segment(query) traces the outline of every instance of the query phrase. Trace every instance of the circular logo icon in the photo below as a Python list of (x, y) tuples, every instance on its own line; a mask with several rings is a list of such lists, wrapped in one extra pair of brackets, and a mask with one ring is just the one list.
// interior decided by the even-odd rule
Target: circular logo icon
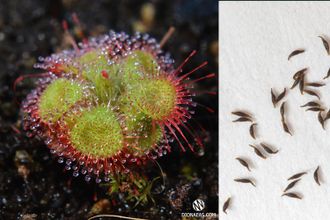
[(203, 200), (199, 199), (196, 199), (192, 204), (193, 209), (196, 211), (201, 211), (205, 208), (205, 204)]

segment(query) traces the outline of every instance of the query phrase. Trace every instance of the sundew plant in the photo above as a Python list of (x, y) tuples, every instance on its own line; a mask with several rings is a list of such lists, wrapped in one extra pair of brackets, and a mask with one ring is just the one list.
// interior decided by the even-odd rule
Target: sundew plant
[(162, 45), (148, 35), (137, 33), (131, 36), (125, 33), (110, 32), (98, 37), (86, 39), (77, 45), (72, 38), (73, 49), (66, 50), (40, 59), (35, 67), (44, 70), (38, 80), (36, 88), (28, 95), (22, 105), (22, 110), (24, 117), (23, 127), (29, 137), (37, 136), (43, 140), (50, 149), (52, 153), (58, 156), (58, 161), (65, 164), (66, 170), (72, 170), (73, 176), (84, 175), (87, 182), (93, 178), (98, 183), (110, 180), (110, 176), (114, 174), (127, 174), (131, 171), (170, 152), (175, 141), (183, 152), (187, 149), (194, 151), (203, 146), (201, 135), (197, 133), (195, 128), (188, 122), (193, 116), (197, 103), (192, 100), (194, 96), (193, 85), (198, 81), (214, 77), (214, 73), (209, 73), (200, 78), (190, 80), (191, 75), (208, 63), (204, 62), (191, 71), (183, 72), (182, 68), (197, 51), (193, 51), (179, 66), (167, 54), (162, 51)]

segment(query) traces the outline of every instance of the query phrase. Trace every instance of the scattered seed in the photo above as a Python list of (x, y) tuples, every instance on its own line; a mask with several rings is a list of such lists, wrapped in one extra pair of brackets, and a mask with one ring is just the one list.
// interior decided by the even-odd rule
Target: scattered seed
[(232, 114), (242, 117), (248, 118), (252, 118), (253, 117), (249, 114), (245, 112), (239, 111), (234, 111), (236, 112), (232, 112)]
[(239, 119), (232, 121), (235, 122), (248, 122), (246, 121), (252, 122), (252, 119), (245, 117), (242, 117), (238, 118)]
[(223, 206), (223, 211), (226, 215), (227, 214), (227, 210), (230, 205), (231, 198), (229, 197), (225, 202)]
[(292, 86), (291, 85), (291, 89), (295, 88), (300, 82), (301, 81), (301, 77), (300, 77), (296, 79), (295, 80)]
[(322, 111), (321, 110), (318, 114), (318, 120), (320, 123), (323, 129), (325, 129), (324, 124), (324, 119), (322, 115)]
[(318, 37), (321, 38), (325, 49), (326, 49), (328, 55), (330, 55), (329, 45), (327, 41), (321, 36)]
[(276, 102), (277, 103), (283, 99), (285, 97), (286, 93), (286, 88), (284, 88), (284, 91), (277, 97)]
[(278, 150), (274, 150), (264, 143), (260, 143), (260, 144), (266, 152), (270, 154), (274, 154), (278, 153)]
[(275, 108), (277, 103), (277, 99), (273, 91), (273, 89), (271, 89), (271, 97), (274, 108)]
[(293, 79), (295, 80), (300, 78), (302, 74), (304, 74), (306, 72), (307, 68), (303, 68), (305, 69), (302, 69), (298, 71), (293, 75)]
[(291, 180), (299, 178), (304, 175), (308, 173), (306, 172), (302, 172), (295, 174), (292, 176), (287, 179), (290, 180)]
[(317, 111), (315, 112), (320, 111), (324, 111), (324, 109), (320, 107), (312, 107), (305, 110), (308, 111)]
[(315, 182), (319, 185), (320, 185), (319, 176), (318, 172), (319, 170), (319, 165), (316, 170), (315, 170), (313, 175), (314, 177)]
[(255, 183), (251, 180), (247, 178), (237, 178), (239, 179), (234, 179), (234, 181), (242, 183), (249, 183), (255, 187), (256, 187)]
[(285, 106), (286, 102), (283, 102), (280, 108), (280, 112), (282, 120), (283, 121), (284, 120), (285, 112)]
[(292, 188), (296, 185), (296, 183), (300, 181), (302, 179), (297, 179), (295, 180), (288, 185), (284, 190), (283, 192), (285, 192)]
[(287, 196), (292, 198), (301, 199), (303, 199), (296, 193), (285, 193), (281, 195), (283, 196)]
[(305, 76), (303, 73), (300, 78), (301, 78), (299, 84), (299, 88), (302, 95), (304, 93), (305, 81)]
[(303, 49), (296, 49), (298, 50), (294, 50), (293, 53), (292, 51), (288, 57), (288, 59), (289, 61), (291, 57), (295, 56), (304, 52), (306, 51)]
[(292, 134), (288, 127), (288, 126), (285, 121), (282, 121), (282, 123), (284, 131), (288, 133), (292, 136)]
[(311, 83), (306, 83), (306, 86), (317, 87), (321, 87), (326, 85), (322, 83), (313, 82)]
[(327, 73), (327, 75), (322, 79), (326, 79), (330, 77), (330, 67)]
[(248, 145), (251, 146), (254, 150), (254, 151), (256, 154), (257, 155), (262, 158), (264, 159), (268, 158), (266, 156), (262, 154), (260, 150), (255, 146), (253, 145)]
[(320, 104), (314, 101), (310, 101), (312, 102), (309, 102), (304, 105), (300, 106), (301, 107), (320, 107)]
[(248, 171), (251, 171), (249, 166), (248, 162), (241, 158), (237, 157), (236, 160), (238, 160), (240, 163), (242, 165), (248, 169)]
[(320, 96), (315, 92), (311, 90), (306, 89), (303, 91), (310, 95), (315, 96), (319, 99), (320, 99)]
[(257, 125), (257, 123), (253, 123), (250, 127), (249, 131), (252, 138), (255, 139), (256, 139), (255, 129)]

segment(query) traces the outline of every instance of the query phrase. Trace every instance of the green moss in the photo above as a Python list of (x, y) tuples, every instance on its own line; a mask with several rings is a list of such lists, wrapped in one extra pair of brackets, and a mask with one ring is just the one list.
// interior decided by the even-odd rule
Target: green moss
[(100, 106), (88, 111), (83, 112), (81, 116), (77, 120), (77, 122), (72, 129), (70, 135), (70, 139), (76, 149), (85, 154), (89, 154), (96, 157), (106, 157), (111, 156), (118, 152), (122, 148), (123, 144), (123, 136), (121, 128), (116, 115), (112, 111), (105, 107)]
[(39, 106), (40, 115), (42, 120), (54, 122), (60, 119), (63, 115), (66, 112), (78, 101), (84, 98), (82, 85), (63, 78), (56, 80), (49, 85), (45, 90), (41, 96)]

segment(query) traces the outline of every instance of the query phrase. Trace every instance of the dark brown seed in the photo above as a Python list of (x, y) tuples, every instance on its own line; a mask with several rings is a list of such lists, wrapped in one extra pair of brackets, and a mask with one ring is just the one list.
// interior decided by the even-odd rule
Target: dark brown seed
[(251, 118), (251, 115), (247, 113), (240, 111), (234, 111), (236, 112), (232, 112), (232, 114), (242, 117)]
[(232, 121), (235, 122), (248, 122), (246, 121), (252, 122), (252, 119), (245, 117), (242, 117), (238, 118), (239, 119)]
[(284, 131), (288, 133), (292, 136), (292, 134), (288, 127), (288, 126), (285, 121), (282, 121), (282, 123)]
[(305, 77), (304, 73), (301, 77), (299, 84), (299, 88), (302, 95), (303, 94), (305, 85)]
[(321, 87), (326, 85), (322, 83), (313, 82), (311, 83), (307, 83), (304, 85), (308, 86), (315, 87)]
[(255, 183), (251, 180), (247, 178), (237, 178), (239, 179), (234, 179), (234, 181), (242, 183), (249, 183), (255, 187), (256, 187)]
[(290, 180), (291, 180), (299, 178), (304, 175), (308, 173), (306, 172), (302, 172), (295, 174), (289, 178), (287, 179)]
[(281, 195), (283, 196), (287, 196), (292, 198), (301, 199), (303, 199), (296, 193), (285, 193)]
[(283, 192), (285, 192), (292, 188), (296, 185), (296, 183), (300, 181), (302, 179), (298, 179), (296, 180), (295, 180), (288, 185), (284, 190)]
[(315, 92), (311, 90), (306, 89), (303, 91), (310, 95), (315, 96), (319, 99), (320, 99), (320, 96)]
[(278, 153), (278, 150), (274, 150), (264, 143), (260, 143), (260, 144), (266, 152), (270, 154), (274, 154)]
[(327, 75), (322, 79), (325, 79), (329, 77), (330, 77), (330, 67), (327, 73)]
[(319, 36), (322, 40), (324, 47), (326, 50), (328, 55), (330, 55), (329, 45), (327, 41), (321, 36)]
[(251, 171), (249, 166), (248, 162), (243, 159), (238, 157), (238, 158), (235, 159), (238, 160), (240, 163), (242, 165), (248, 169), (248, 171)]
[(319, 185), (320, 185), (319, 176), (318, 172), (319, 170), (319, 165), (316, 170), (315, 170), (313, 175), (314, 177), (315, 182)]
[(230, 204), (231, 198), (229, 197), (225, 202), (223, 206), (223, 211), (226, 215), (227, 214), (227, 210)]
[(324, 120), (322, 115), (322, 111), (321, 110), (318, 114), (318, 120), (321, 125), (323, 129), (325, 129), (324, 124)]
[(296, 49), (298, 50), (294, 50), (293, 53), (292, 51), (288, 57), (288, 59), (289, 61), (291, 57), (295, 56), (304, 52), (306, 51), (303, 49)]
[(315, 112), (320, 111), (324, 111), (324, 109), (320, 107), (312, 107), (305, 110), (308, 111), (317, 111)]
[(275, 108), (277, 103), (277, 99), (272, 89), (271, 90), (271, 97), (274, 108)]
[(276, 102), (277, 103), (283, 99), (285, 97), (286, 93), (286, 88), (284, 88), (284, 91), (277, 97)]
[(253, 145), (248, 145), (251, 146), (254, 150), (254, 151), (256, 154), (257, 155), (262, 158), (264, 159), (268, 158), (264, 155), (263, 155), (259, 149)]
[(283, 102), (280, 108), (280, 112), (282, 119), (283, 120), (284, 120), (285, 110), (285, 106), (286, 102)]
[(295, 80), (292, 86), (291, 85), (291, 89), (295, 88), (301, 80), (300, 76), (299, 78), (295, 79)]
[(253, 123), (250, 127), (249, 131), (252, 138), (255, 139), (256, 139), (255, 129), (257, 124), (258, 123)]
[(307, 69), (308, 68), (303, 68), (305, 69), (302, 69), (298, 71), (293, 75), (293, 79), (295, 80), (300, 78), (302, 74), (304, 74)]
[(304, 105), (300, 106), (301, 107), (320, 107), (320, 104), (314, 101), (310, 101), (312, 102), (309, 102)]

